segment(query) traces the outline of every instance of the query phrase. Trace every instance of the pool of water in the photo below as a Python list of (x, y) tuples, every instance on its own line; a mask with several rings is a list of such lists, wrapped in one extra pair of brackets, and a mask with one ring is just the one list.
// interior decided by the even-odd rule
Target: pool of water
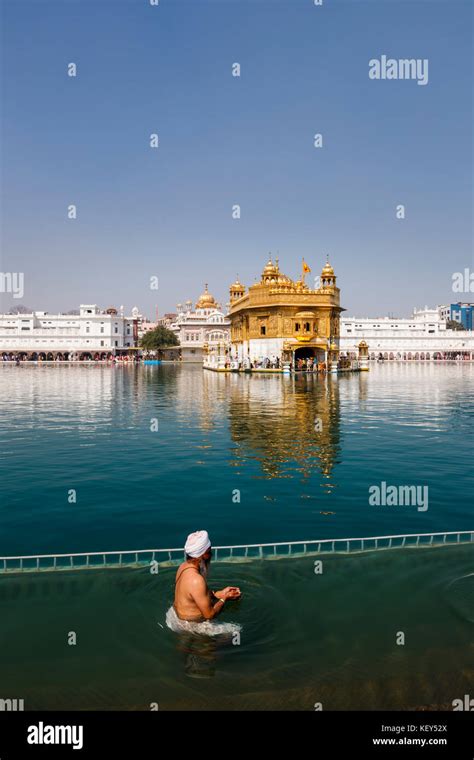
[[(473, 366), (375, 365), (370, 372), (333, 377), (214, 374), (195, 366), (0, 366), (0, 555), (141, 549), (182, 546), (189, 531), (208, 528), (214, 544), (237, 544), (473, 529), (472, 474)], [(25, 699), (25, 709), (175, 709), (315, 709), (410, 709), (435, 707), (452, 710), (452, 701), (474, 693), (474, 544), (322, 556), (322, 572), (315, 572), (314, 556), (214, 563), (210, 586), (240, 585), (243, 599), (227, 605), (220, 621), (240, 625), (240, 637), (176, 634), (166, 626), (165, 615), (172, 601), (174, 569), (163, 567), (156, 576), (146, 567), (0, 575), (0, 649), (1, 697)], [(381, 484), (427, 488), (427, 507), (370, 504), (369, 488)]]
[[(452, 709), (452, 701), (474, 692), (474, 600), (473, 545), (436, 548), (399, 549), (353, 554), (215, 564), (211, 569), (210, 586), (216, 589), (235, 582), (243, 591), (242, 601), (228, 604), (218, 620), (237, 623), (241, 628), (240, 638), (195, 636), (174, 633), (165, 626), (165, 614), (172, 601), (174, 569), (167, 568), (154, 575), (148, 569), (94, 570), (34, 573), (0, 578), (0, 670), (2, 674), (2, 696), (24, 698), (26, 709), (124, 709), (149, 710), (152, 703), (160, 709), (313, 710), (318, 703), (324, 710), (363, 709)], [(75, 645), (68, 644), (72, 632), (76, 637)], [(323, 560), (315, 574), (315, 560)]]
[[(369, 373), (329, 376), (224, 375), (202, 370), (200, 366), (0, 366), (0, 555), (181, 546), (190, 530), (207, 528), (215, 545), (472, 529), (472, 426), (474, 391), (474, 367), (470, 365), (434, 365), (415, 363), (402, 365), (374, 365)], [(414, 506), (374, 506), (369, 503), (369, 488), (383, 482), (394, 486), (413, 485), (428, 488), (429, 501), (425, 512)]]

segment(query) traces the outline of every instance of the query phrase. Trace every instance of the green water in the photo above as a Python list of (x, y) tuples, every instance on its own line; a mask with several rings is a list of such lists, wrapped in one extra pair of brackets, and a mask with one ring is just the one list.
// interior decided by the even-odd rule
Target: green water
[[(287, 709), (312, 710), (317, 702), (325, 709), (415, 709), (421, 707), (452, 709), (452, 701), (474, 691), (474, 602), (473, 545), (451, 547), (389, 550), (359, 554), (214, 564), (209, 583), (215, 589), (234, 582), (243, 589), (243, 601), (227, 605), (219, 620), (241, 624), (240, 643), (225, 637), (210, 638), (177, 634), (165, 627), (165, 615), (172, 599), (174, 571), (171, 567), (153, 576), (148, 569), (43, 573), (3, 578), (0, 587), (2, 617), (0, 656), (3, 695), (25, 698), (25, 709), (125, 709), (148, 710), (153, 702), (161, 709)], [(314, 573), (314, 559), (323, 559), (322, 574)], [(68, 645), (68, 633), (75, 632), (77, 645)], [(405, 637), (405, 645), (395, 643), (401, 631)]]

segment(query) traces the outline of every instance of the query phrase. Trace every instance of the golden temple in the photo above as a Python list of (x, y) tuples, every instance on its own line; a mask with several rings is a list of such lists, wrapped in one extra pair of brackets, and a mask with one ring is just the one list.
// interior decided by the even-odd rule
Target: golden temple
[(281, 367), (288, 363), (294, 365), (300, 359), (308, 359), (326, 366), (338, 360), (339, 326), (340, 313), (345, 310), (340, 306), (340, 291), (336, 283), (336, 277), (333, 267), (327, 262), (323, 268), (314, 289), (305, 283), (305, 275), (311, 271), (308, 265), (303, 261), (301, 278), (295, 281), (280, 271), (278, 258), (274, 262), (270, 257), (262, 272), (260, 280), (247, 289), (238, 279), (230, 286), (231, 353), (240, 364), (260, 362), (263, 358)]

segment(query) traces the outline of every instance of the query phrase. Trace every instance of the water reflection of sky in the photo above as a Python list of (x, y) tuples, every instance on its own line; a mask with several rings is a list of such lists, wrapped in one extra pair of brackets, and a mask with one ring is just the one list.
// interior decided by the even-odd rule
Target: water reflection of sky
[[(2, 467), (0, 521), (3, 537), (1, 553), (132, 548), (180, 544), (189, 530), (206, 525), (217, 543), (244, 543), (472, 528), (469, 505), (471, 432), (474, 369), (468, 365), (412, 365), (373, 366), (370, 372), (336, 377), (215, 374), (197, 366), (125, 367), (79, 366), (0, 366), (0, 460)], [(424, 515), (412, 508), (375, 508), (368, 505), (368, 486), (381, 483), (429, 485), (430, 507)], [(77, 504), (73, 506), (64, 498), (69, 488), (77, 488)], [(150, 432), (151, 421), (157, 419), (159, 432)], [(239, 490), (240, 502), (232, 498)]]

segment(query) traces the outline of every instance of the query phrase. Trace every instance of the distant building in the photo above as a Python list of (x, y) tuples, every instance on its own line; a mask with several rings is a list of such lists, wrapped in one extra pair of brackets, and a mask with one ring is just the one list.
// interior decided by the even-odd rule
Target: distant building
[(209, 292), (207, 283), (205, 289), (199, 298), (194, 309), (192, 300), (187, 301), (183, 304), (177, 304), (177, 310), (176, 319), (168, 326), (178, 337), (181, 348), (181, 361), (202, 363), (203, 357), (208, 351), (221, 346), (223, 351), (230, 339), (230, 321), (223, 311), (221, 306)]
[(170, 329), (172, 324), (176, 322), (177, 317), (177, 313), (165, 313), (162, 317), (157, 320), (157, 324), (166, 328)]
[(438, 306), (439, 315), (440, 319), (445, 322), (449, 321), (451, 318), (451, 306), (449, 305)]
[(457, 322), (463, 326), (465, 330), (473, 330), (473, 325), (474, 321), (473, 317), (474, 313), (474, 303), (465, 303), (459, 302), (455, 304), (446, 305), (439, 307), (440, 312), (440, 316), (443, 321), (453, 321)]
[(148, 332), (152, 331), (158, 326), (158, 322), (151, 321), (144, 317), (142, 317), (138, 322), (138, 337), (140, 341), (143, 336)]
[(143, 316), (139, 311), (137, 307), (132, 308), (132, 316), (137, 319), (138, 327), (138, 336), (139, 340), (147, 333), (155, 329), (160, 325), (169, 329), (171, 325), (175, 320), (177, 315), (174, 313), (166, 313), (160, 318), (157, 317), (155, 321), (152, 321)]
[(45, 311), (36, 311), (25, 314), (0, 314), (0, 352), (26, 354), (30, 359), (34, 354), (41, 358), (56, 358), (58, 354), (67, 359), (73, 356), (79, 358), (89, 355), (93, 358), (97, 355), (101, 358), (106, 358), (107, 354), (136, 346), (138, 339), (138, 320), (136, 316), (124, 316), (123, 311), (112, 307), (102, 310), (96, 305), (80, 305), (79, 315), (65, 314), (50, 314)]
[(361, 340), (365, 340), (369, 347), (369, 358), (373, 360), (381, 358), (391, 360), (433, 360), (462, 358), (463, 359), (474, 359), (474, 333), (448, 330), (443, 313), (445, 306), (431, 309), (427, 307), (414, 311), (411, 317), (396, 318), (392, 317), (371, 318), (341, 317), (340, 351), (354, 358), (357, 354), (357, 347)]

